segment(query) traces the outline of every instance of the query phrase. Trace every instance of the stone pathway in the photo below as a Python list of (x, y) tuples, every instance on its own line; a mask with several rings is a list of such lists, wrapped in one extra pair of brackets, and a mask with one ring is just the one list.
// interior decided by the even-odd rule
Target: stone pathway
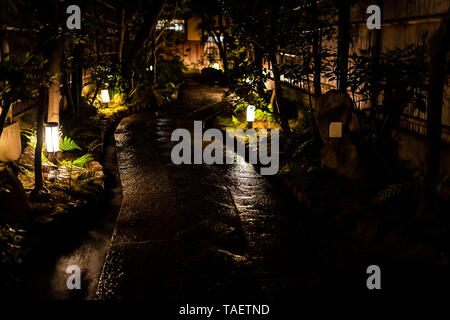
[(305, 254), (287, 216), (297, 210), (288, 197), (273, 186), (250, 165), (237, 155), (234, 165), (174, 165), (169, 156), (174, 144), (170, 139), (172, 131), (177, 128), (185, 128), (193, 132), (193, 121), (202, 119), (212, 112), (212, 107), (220, 103), (227, 103), (222, 100), (223, 88), (190, 83), (185, 90), (181, 101), (167, 106), (158, 112), (135, 114), (122, 120), (115, 133), (119, 167), (123, 190), (123, 202), (98, 287), (97, 299), (154, 299), (175, 300), (198, 299), (216, 301), (227, 298), (253, 300), (284, 297), (296, 292), (300, 287), (307, 290), (317, 286), (317, 279), (309, 275), (318, 268), (305, 260)]

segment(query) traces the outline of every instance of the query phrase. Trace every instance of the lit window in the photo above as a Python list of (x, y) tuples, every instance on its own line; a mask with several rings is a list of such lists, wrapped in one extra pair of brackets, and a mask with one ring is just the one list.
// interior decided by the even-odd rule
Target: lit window
[[(171, 30), (175, 31), (180, 32), (184, 31), (184, 20), (178, 19), (174, 19), (176, 20), (172, 20), (167, 27), (168, 30)], [(166, 25), (168, 21), (166, 20), (159, 20), (156, 26), (156, 30), (161, 30)]]
[[(207, 40), (207, 42), (215, 42), (215, 40), (213, 36), (209, 36)], [(223, 42), (224, 41), (224, 37), (222, 36), (220, 36), (220, 42)]]

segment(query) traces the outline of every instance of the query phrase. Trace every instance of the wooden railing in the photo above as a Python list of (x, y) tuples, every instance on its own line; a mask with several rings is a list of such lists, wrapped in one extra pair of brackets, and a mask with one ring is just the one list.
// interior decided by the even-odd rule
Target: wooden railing
[[(426, 136), (427, 132), (427, 121), (423, 119), (408, 116), (402, 115), (400, 118), (400, 125), (402, 129), (409, 131), (422, 136)], [(442, 141), (446, 143), (450, 144), (450, 126), (446, 125), (442, 125)]]

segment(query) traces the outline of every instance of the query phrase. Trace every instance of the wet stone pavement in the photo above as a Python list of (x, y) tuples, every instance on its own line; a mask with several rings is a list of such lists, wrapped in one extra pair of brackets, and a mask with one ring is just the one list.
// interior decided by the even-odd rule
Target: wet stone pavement
[(97, 299), (166, 299), (180, 301), (200, 299), (211, 301), (242, 298), (248, 301), (262, 299), (275, 299), (294, 294), (301, 288), (307, 292), (329, 282), (325, 277), (329, 270), (321, 271), (305, 254), (306, 247), (289, 218), (293, 205), (286, 193), (273, 185), (254, 168), (236, 155), (234, 165), (174, 165), (169, 154), (176, 143), (170, 141), (172, 131), (179, 127), (189, 129), (193, 138), (193, 121), (202, 119), (209, 114), (216, 104), (223, 103), (223, 88), (191, 82), (187, 85), (180, 101), (166, 106), (159, 111), (132, 115), (122, 120), (115, 133), (119, 169), (123, 191), (123, 201), (97, 289)]

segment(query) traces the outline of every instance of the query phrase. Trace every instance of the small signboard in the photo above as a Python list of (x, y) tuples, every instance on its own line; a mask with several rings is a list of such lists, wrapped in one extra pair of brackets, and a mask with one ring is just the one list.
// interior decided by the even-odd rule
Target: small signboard
[(342, 122), (330, 122), (329, 127), (329, 138), (342, 138)]

